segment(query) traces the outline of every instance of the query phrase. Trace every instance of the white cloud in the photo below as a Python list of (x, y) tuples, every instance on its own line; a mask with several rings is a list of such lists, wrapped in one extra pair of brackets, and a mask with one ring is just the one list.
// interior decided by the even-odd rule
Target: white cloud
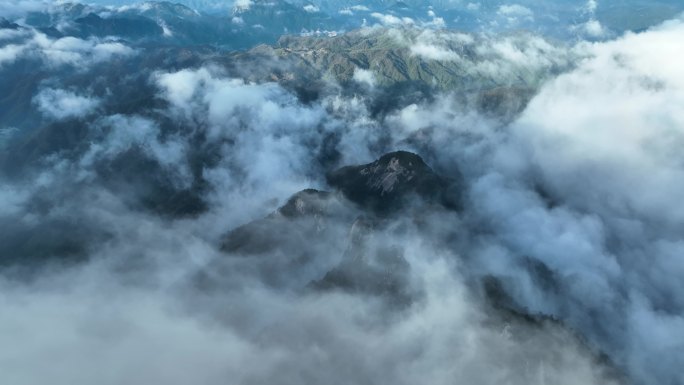
[(584, 29), (586, 33), (590, 36), (595, 37), (600, 37), (604, 35), (605, 31), (602, 25), (598, 20), (592, 19), (584, 24)]
[(446, 23), (444, 19), (441, 17), (433, 17), (429, 22), (425, 24), (425, 27), (429, 27), (438, 29), (442, 29), (446, 27)]
[(374, 87), (376, 83), (375, 77), (372, 71), (359, 68), (355, 68), (353, 76), (353, 80), (360, 83), (365, 84), (371, 87)]
[(338, 11), (340, 14), (347, 15), (352, 15), (356, 12), (368, 12), (371, 10), (367, 7), (362, 5), (356, 5), (352, 6), (343, 8)]
[(125, 57), (133, 55), (135, 51), (131, 48), (127, 46), (122, 43), (116, 42), (96, 42), (92, 47), (92, 52), (90, 57), (94, 63), (99, 63), (108, 61), (116, 57)]
[(25, 37), (30, 34), (30, 32), (26, 30), (22, 29), (0, 29), (0, 41), (5, 40), (10, 40)]
[(517, 4), (511, 4), (509, 5), (502, 5), (497, 9), (497, 14), (507, 19), (509, 23), (516, 23), (520, 21), (520, 20), (531, 21), (534, 19), (534, 12), (530, 9), (524, 6)]
[[(684, 211), (678, 210), (674, 203), (684, 186), (673, 182), (681, 172), (676, 148), (680, 142), (680, 128), (684, 126), (684, 117), (677, 106), (684, 101), (684, 78), (674, 57), (684, 50), (684, 26), (680, 23), (672, 23), (642, 34), (631, 34), (617, 41), (586, 47), (592, 57), (576, 71), (560, 77), (546, 87), (532, 103), (521, 121), (522, 126), (536, 129), (547, 140), (564, 138), (563, 152), (556, 149), (552, 152), (538, 148), (553, 161), (556, 175), (561, 175), (568, 162), (606, 165), (606, 170), (595, 169), (594, 173), (606, 172), (613, 167), (629, 168), (629, 174), (613, 170), (612, 183), (602, 183), (613, 193), (603, 192), (609, 196), (619, 191), (633, 209), (660, 213), (665, 217), (684, 218)], [(641, 179), (650, 183), (637, 183)]]
[[(268, 129), (274, 125), (287, 124), (285, 117), (294, 118), (298, 114), (294, 111), (288, 111), (292, 106), (293, 102), (283, 90), (275, 84), (251, 84), (239, 79), (222, 77), (220, 70), (213, 68), (201, 68), (197, 70), (183, 70), (173, 73), (161, 73), (154, 76), (162, 91), (164, 96), (183, 117), (192, 118), (194, 113), (198, 113), (210, 122), (210, 132), (212, 136), (222, 136), (221, 131), (232, 126), (238, 127), (246, 123), (241, 120), (253, 114), (259, 118), (248, 125)], [(288, 100), (286, 104), (280, 105), (280, 98)], [(299, 118), (307, 120), (307, 114), (302, 114)]]
[(157, 81), (164, 91), (165, 98), (177, 108), (184, 108), (184, 113), (190, 113), (190, 109), (185, 109), (185, 106), (191, 107), (191, 103), (199, 87), (202, 87), (211, 76), (206, 68), (198, 71), (188, 70), (182, 70), (173, 74), (161, 74), (157, 75)]
[(316, 6), (312, 4), (308, 4), (303, 7), (303, 8), (306, 12), (311, 13), (315, 13), (320, 12), (320, 9)]
[(83, 117), (94, 112), (96, 108), (100, 105), (101, 101), (100, 99), (78, 94), (68, 90), (47, 88), (42, 90), (34, 97), (33, 101), (44, 115), (52, 119), (60, 120), (68, 118)]
[(480, 60), (476, 61), (469, 70), (484, 75), (488, 75), (501, 80), (522, 77), (531, 85), (546, 80), (554, 69), (569, 68), (577, 58), (582, 56), (580, 52), (560, 46), (554, 46), (541, 37), (530, 35), (514, 35), (502, 38), (488, 39), (480, 42), (473, 47), (480, 56)]
[(349, 7), (351, 10), (356, 11), (369, 11), (371, 10), (367, 7), (362, 5), (356, 5)]
[(306, 166), (309, 155), (306, 150), (307, 140), (293, 133), (310, 132), (314, 136), (316, 130), (312, 130), (322, 118), (320, 107), (308, 107), (300, 105), (294, 97), (275, 83), (257, 84), (247, 83), (240, 79), (228, 78), (222, 75), (220, 70), (213, 68), (203, 68), (196, 70), (184, 70), (173, 73), (161, 73), (154, 76), (162, 92), (163, 97), (171, 103), (173, 113), (192, 122), (205, 122), (206, 137), (212, 141), (231, 139), (235, 144), (225, 159), (233, 164), (229, 169), (206, 170), (206, 176), (220, 185), (231, 182), (232, 178), (224, 174), (238, 165), (248, 171), (246, 185), (261, 184), (268, 180), (273, 182), (272, 186), (259, 194), (268, 195), (281, 188), (291, 192), (293, 185), (300, 185), (301, 178), (296, 171)]
[(371, 13), (371, 17), (377, 19), (382, 25), (389, 26), (412, 25), (416, 23), (410, 18), (406, 17), (401, 18), (393, 15), (375, 12)]
[(589, 0), (585, 6), (585, 12), (589, 15), (589, 20), (582, 24), (580, 24), (580, 28), (583, 33), (590, 37), (597, 38), (602, 37), (606, 35), (606, 31), (604, 27), (596, 17), (595, 14), (598, 6), (598, 2), (594, 0)]
[(9, 45), (0, 48), (0, 66), (4, 63), (10, 63), (22, 57), (42, 59), (48, 66), (59, 66), (66, 65), (86, 67), (96, 63), (108, 61), (116, 57), (126, 57), (134, 54), (135, 50), (119, 42), (96, 39), (90, 39), (86, 40), (70, 36), (57, 39), (53, 39), (42, 33), (33, 30), (23, 42)]
[(138, 148), (164, 168), (174, 176), (173, 181), (178, 188), (187, 188), (192, 181), (191, 174), (186, 161), (187, 151), (187, 144), (186, 139), (175, 135), (168, 135), (162, 139), (160, 129), (156, 122), (140, 116), (112, 115), (98, 120), (92, 129), (104, 133), (104, 138), (100, 141), (91, 143), (88, 149), (78, 162), (80, 172), (77, 178), (85, 180), (91, 177), (93, 172), (92, 167), (99, 161), (113, 158), (134, 147)]
[(174, 35), (172, 30), (170, 28), (164, 21), (160, 20), (159, 19), (158, 24), (161, 27), (163, 32), (163, 36), (167, 37), (171, 37)]
[[(221, 299), (190, 292), (180, 295), (164, 285), (148, 287), (128, 286), (99, 266), (55, 277), (34, 287), (13, 286), (3, 281), (0, 303), (5, 311), (0, 319), (0, 328), (14, 332), (0, 334), (0, 344), (16, 348), (0, 350), (0, 364), (4, 377), (16, 385), (49, 383), (61, 385), (141, 383), (146, 382), (176, 385), (196, 382), (209, 385), (224, 384), (227, 375), (237, 384), (264, 383), (299, 384), (303, 378), (312, 378), (311, 383), (339, 383), (340, 378), (357, 384), (366, 380), (403, 385), (420, 383), (449, 384), (456, 378), (466, 379), (468, 383), (495, 383), (502, 378), (515, 385), (534, 383), (538, 378), (560, 385), (613, 384), (601, 378), (600, 371), (572, 334), (548, 323), (535, 330), (525, 326), (513, 326), (506, 330), (486, 326), (484, 313), (471, 303), (463, 283), (450, 275), (451, 266), (442, 260), (421, 263), (417, 255), (410, 257), (418, 274), (422, 275), (426, 293), (424, 304), (395, 317), (376, 302), (363, 296), (334, 292), (295, 296), (290, 293), (249, 286), (221, 293)], [(183, 300), (191, 301), (196, 295), (202, 310), (192, 310)], [(183, 247), (173, 253), (186, 258), (189, 251)], [(39, 371), (32, 363), (37, 359), (44, 361)], [(155, 232), (161, 232), (160, 226), (153, 223)], [(57, 350), (61, 359), (55, 360), (53, 355)], [(240, 281), (236, 275), (229, 278)]]
[[(327, 95), (307, 105), (275, 83), (256, 84), (226, 76), (220, 69), (210, 67), (155, 74), (152, 78), (169, 106), (149, 115), (163, 114), (207, 142), (198, 146), (219, 147), (216, 163), (200, 170), (211, 191), (212, 212), (197, 218), (168, 221), (87, 200), (70, 197), (53, 209), (80, 219), (78, 210), (117, 211), (101, 218), (109, 234), (107, 241), (93, 249), (95, 259), (109, 256), (121, 271), (121, 255), (134, 255), (137, 267), (158, 255), (159, 265), (136, 271), (142, 278), (114, 277), (92, 265), (64, 278), (52, 274), (21, 287), (0, 279), (1, 327), (14, 333), (0, 333), (0, 346), (18, 346), (0, 351), (0, 372), (14, 384), (52, 383), (59, 384), (160, 382), (222, 384), (228, 372), (239, 383), (351, 383), (446, 384), (457, 378), (469, 383), (551, 383), (565, 385), (604, 383), (590, 353), (556, 322), (541, 323), (517, 334), (506, 326), (489, 328), (479, 297), (472, 297), (461, 273), (495, 275), (510, 283), (506, 291), (526, 309), (554, 315), (645, 383), (676, 383), (681, 376), (680, 347), (683, 302), (681, 225), (684, 215), (680, 202), (684, 189), (684, 115), (684, 79), (679, 58), (684, 50), (684, 26), (672, 23), (642, 34), (629, 34), (614, 42), (561, 47), (529, 34), (491, 38), (433, 31), (417, 34), (396, 29), (392, 33), (418, 56), (459, 60), (463, 70), (489, 85), (510, 80), (530, 87), (575, 64), (577, 68), (546, 84), (511, 128), (467, 109), (457, 97), (431, 95), (435, 100), (401, 106), (382, 120), (371, 116), (366, 96)], [(434, 219), (422, 212), (420, 226), (449, 229), (465, 238), (446, 245), (421, 236), (411, 223), (390, 223), (402, 234), (389, 240), (405, 249), (413, 282), (425, 297), (403, 312), (385, 313), (377, 298), (336, 292), (302, 295), (250, 281), (250, 270), (229, 269), (222, 279), (237, 288), (197, 297), (178, 282), (197, 271), (173, 263), (219, 258), (234, 263), (231, 255), (218, 255), (216, 240), (223, 231), (265, 214), (265, 202), (319, 182), (322, 170), (314, 169), (327, 133), (340, 142), (332, 144), (344, 163), (360, 163), (386, 148), (420, 147), (445, 172), (464, 171), (468, 206), (464, 212)], [(77, 164), (88, 171), (97, 161), (117, 157), (135, 145), (189, 186), (188, 138), (165, 132), (152, 117), (115, 115), (97, 119), (91, 127), (103, 140), (92, 142)], [(79, 39), (47, 42), (52, 63), (101, 62), (121, 48)], [(52, 110), (77, 110), (88, 103), (83, 92), (49, 89), (40, 93)], [(18, 215), (31, 197), (3, 184), (0, 191), (0, 215)], [(517, 264), (523, 257), (543, 262), (559, 289), (545, 289)], [(71, 167), (40, 187), (48, 192), (71, 175)], [(370, 70), (355, 70), (353, 80), (371, 85), (376, 80)], [(35, 360), (58, 350), (61, 356), (35, 371)], [(171, 276), (172, 289), (157, 282), (158, 276)], [(474, 57), (455, 55), (464, 45)], [(300, 263), (284, 273), (297, 276)], [(268, 264), (279, 263), (277, 258), (264, 258)]]
[(17, 60), (21, 55), (25, 52), (26, 48), (25, 46), (13, 44), (9, 44), (2, 47), (0, 47), (0, 67), (4, 64), (10, 64)]
[(460, 33), (444, 32), (439, 32), (427, 29), (420, 32), (413, 40), (409, 47), (411, 54), (430, 60), (447, 61), (456, 61), (460, 59), (459, 54), (453, 50), (459, 48), (465, 45), (470, 44), (475, 40), (469, 35)]
[(451, 61), (459, 59), (459, 55), (456, 53), (448, 49), (422, 42), (414, 43), (410, 48), (412, 54), (431, 60), (444, 61)]
[(529, 84), (538, 84), (548, 78), (554, 70), (569, 68), (572, 62), (581, 55), (580, 50), (553, 44), (541, 37), (529, 34), (518, 34), (493, 38), (485, 36), (426, 29), (419, 32), (391, 30), (391, 34), (398, 43), (406, 46), (411, 54), (429, 60), (451, 61), (459, 63), (459, 69), (472, 76), (486, 77), (500, 84), (507, 84), (524, 80)]
[(510, 5), (502, 5), (499, 7), (497, 12), (501, 15), (507, 16), (518, 17), (532, 17), (534, 14), (532, 10), (528, 8), (518, 4), (514, 4)]
[(598, 2), (595, 0), (588, 0), (585, 7), (586, 7), (586, 9), (589, 13), (594, 14), (596, 11), (598, 7)]
[(478, 11), (480, 10), (481, 4), (479, 3), (473, 3), (471, 2), (466, 5), (466, 9), (467, 9), (471, 11)]
[[(553, 263), (571, 263), (573, 259), (582, 261), (577, 265), (563, 267), (574, 271), (578, 280), (569, 291), (578, 298), (588, 295), (591, 287), (605, 287), (597, 292), (612, 294), (583, 300), (590, 308), (600, 309), (601, 319), (611, 319), (613, 311), (623, 314), (624, 331), (615, 336), (596, 336), (619, 361), (628, 362), (629, 375), (638, 383), (678, 381), (682, 373), (673, 361), (652, 360), (648, 357), (669, 357), (677, 354), (674, 346), (663, 343), (665, 336), (680, 336), (684, 303), (678, 295), (684, 288), (679, 277), (684, 269), (672, 256), (684, 251), (680, 238), (680, 228), (684, 215), (680, 202), (684, 192), (684, 158), (681, 149), (684, 144), (684, 74), (677, 59), (684, 50), (684, 23), (675, 21), (639, 34), (630, 33), (614, 41), (581, 45), (587, 56), (576, 69), (548, 83), (532, 101), (512, 129), (520, 157), (530, 159), (536, 169), (533, 173), (555, 199), (563, 203), (562, 207), (541, 211), (530, 196), (523, 193), (518, 198), (528, 200), (525, 209), (502, 213), (512, 234), (519, 228), (536, 235), (534, 244), (541, 245), (540, 234), (547, 230), (526, 226), (533, 222), (542, 223), (545, 229), (557, 228), (558, 234), (547, 238), (568, 242), (565, 250), (573, 250), (572, 255), (564, 255), (559, 243), (541, 252), (526, 241), (516, 244), (524, 248), (523, 252), (543, 258), (554, 253)], [(567, 318), (590, 336), (596, 329), (579, 314), (570, 311)], [(522, 163), (509, 155), (513, 152), (510, 147), (501, 157), (499, 170), (516, 169)], [(515, 206), (500, 202), (501, 197), (512, 197), (516, 187), (510, 187), (489, 202), (500, 210)], [(611, 286), (625, 288), (630, 294), (623, 298), (611, 298), (617, 291), (608, 290)], [(573, 212), (579, 215), (574, 222), (562, 218)], [(478, 192), (495, 191), (491, 183)], [(573, 222), (585, 229), (564, 227)], [(511, 179), (525, 178), (522, 173)], [(519, 242), (519, 235), (509, 239)], [(663, 312), (661, 306), (672, 310)]]
[(251, 7), (252, 3), (252, 0), (235, 0), (234, 5), (235, 8), (241, 10), (247, 10)]

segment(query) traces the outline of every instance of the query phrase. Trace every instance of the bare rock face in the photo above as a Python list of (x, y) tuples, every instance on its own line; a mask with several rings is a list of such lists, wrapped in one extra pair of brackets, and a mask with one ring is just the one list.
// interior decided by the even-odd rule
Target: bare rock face
[(431, 204), (440, 204), (448, 208), (456, 207), (450, 199), (455, 195), (452, 182), (436, 174), (418, 155), (404, 151), (397, 151), (385, 155), (374, 162), (366, 165), (344, 167), (328, 175), (329, 184), (339, 192), (329, 192), (310, 189), (303, 190), (295, 194), (280, 208), (266, 217), (241, 226), (233, 230), (224, 237), (222, 249), (227, 252), (247, 254), (263, 254), (290, 243), (293, 248), (302, 247), (302, 240), (310, 236), (323, 235), (332, 224), (348, 226), (361, 214), (371, 218), (404, 213), (403, 207), (413, 199)]
[(452, 187), (453, 182), (436, 174), (423, 160), (420, 156), (406, 151), (398, 151), (384, 155), (374, 162), (364, 165), (344, 167), (331, 173), (327, 177), (329, 184), (343, 193), (347, 199), (376, 214), (387, 215), (399, 209), (413, 198), (418, 198), (425, 203), (440, 204), (448, 208), (457, 208), (459, 197)]
[[(287, 279), (282, 275), (287, 271), (313, 271), (309, 287), (318, 290), (342, 290), (380, 296), (397, 305), (406, 306), (418, 295), (411, 291), (408, 282), (409, 265), (400, 246), (387, 242), (387, 224), (392, 216), (412, 216), (417, 213), (411, 208), (431, 206), (439, 210), (456, 208), (449, 198), (460, 197), (454, 188), (456, 183), (438, 175), (418, 155), (404, 151), (398, 151), (384, 155), (370, 164), (344, 167), (328, 175), (329, 184), (338, 191), (330, 192), (307, 189), (293, 195), (277, 210), (265, 217), (236, 228), (226, 234), (222, 241), (221, 250), (234, 256), (249, 257), (252, 264), (257, 264), (266, 281), (277, 285)], [(320, 271), (322, 265), (328, 266)]]
[(253, 221), (237, 228), (228, 233), (224, 238), (221, 247), (223, 251), (245, 255), (255, 255), (272, 253), (276, 250), (306, 250), (309, 237), (320, 237), (325, 236), (334, 224), (350, 222), (353, 214), (350, 209), (332, 193), (311, 189), (306, 189), (295, 194), (281, 207), (264, 218)]

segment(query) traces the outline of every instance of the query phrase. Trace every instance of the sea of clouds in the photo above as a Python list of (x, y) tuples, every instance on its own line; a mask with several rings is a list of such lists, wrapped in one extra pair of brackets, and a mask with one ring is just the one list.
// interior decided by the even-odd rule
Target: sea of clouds
[[(676, 19), (642, 32), (629, 33), (611, 40), (557, 46), (538, 36), (522, 34), (503, 39), (433, 31), (407, 35), (404, 42), (414, 55), (430, 60), (460, 60), (472, 72), (505, 78), (524, 70), (544, 80), (523, 111), (510, 120), (484, 114), (451, 93), (440, 93), (377, 116), (368, 111), (372, 100), (381, 96), (372, 71), (359, 69), (354, 79), (366, 87), (364, 92), (348, 96), (333, 81), (316, 101), (302, 102), (293, 91), (275, 82), (249, 82), (214, 64), (150, 71), (146, 78), (158, 103), (139, 111), (110, 113), (108, 107), (119, 95), (60, 83), (59, 74), (40, 85), (30, 102), (45, 124), (84, 124), (87, 139), (71, 151), (59, 151), (37, 159), (20, 176), (2, 177), (0, 188), (3, 259), (29, 254), (36, 258), (26, 267), (5, 266), (0, 277), (0, 376), (4, 384), (119, 384), (123, 383), (206, 384), (362, 384), (471, 383), (550, 384), (681, 384), (684, 361), (683, 233), (684, 159), (680, 148), (684, 140), (684, 21)], [(405, 309), (389, 309), (379, 297), (360, 292), (308, 290), (308, 285), (341, 262), (344, 239), (313, 236), (306, 241), (321, 251), (317, 258), (299, 263), (288, 259), (296, 250), (251, 259), (219, 250), (221, 238), (233, 228), (268, 215), (297, 191), (310, 187), (328, 189), (324, 172), (341, 165), (368, 163), (386, 152), (400, 149), (419, 153), (441, 176), (463, 178), (463, 209), (459, 212), (429, 212), (417, 224), (409, 215), (394, 217), (378, 241), (400, 248), (410, 267), (409, 285), (422, 295)], [(115, 40), (51, 38), (39, 32), (0, 30), (0, 75), (15, 62), (29, 60), (54, 73), (90, 71), (105, 62), (146, 54)], [(196, 215), (172, 217), (140, 208), (145, 182), (113, 185), (103, 170), (138, 153), (155, 165), (140, 178), (163, 181), (178, 190), (189, 189), (200, 179), (205, 187), (198, 191), (207, 208)], [(549, 321), (531, 327), (488, 323), (490, 309), (472, 282), (490, 276), (497, 277), (520, 310), (553, 317), (565, 326)], [(218, 263), (229, 267), (220, 270), (221, 290), (206, 290), (195, 284), (197, 275)], [(453, 48), (486, 38), (479, 46), (485, 59), (471, 63)], [(73, 238), (82, 259), (71, 263), (57, 243)], [(552, 286), (538, 280), (530, 263), (545, 265), (553, 278)], [(215, 157), (198, 171), (193, 158), (203, 150)], [(277, 266), (278, 279), (262, 274), (263, 266)], [(507, 14), (530, 17), (519, 8), (506, 8)], [(606, 366), (617, 368), (625, 377), (611, 376)], [(597, 361), (597, 352), (606, 353), (608, 363)], [(342, 222), (334, 235), (348, 232)], [(6, 167), (25, 167), (6, 160)], [(168, 130), (169, 120), (181, 128)], [(560, 75), (548, 69), (562, 67)]]

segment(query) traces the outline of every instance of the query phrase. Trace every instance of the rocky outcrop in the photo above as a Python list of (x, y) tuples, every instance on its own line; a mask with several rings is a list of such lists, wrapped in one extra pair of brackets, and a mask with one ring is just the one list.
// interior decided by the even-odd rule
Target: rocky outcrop
[[(404, 151), (398, 151), (384, 155), (375, 161), (364, 165), (343, 167), (327, 175), (332, 192), (309, 189), (298, 192), (288, 199), (285, 204), (271, 214), (230, 231), (222, 240), (221, 250), (236, 256), (268, 257), (270, 263), (264, 262), (265, 275), (278, 277), (277, 265), (282, 263), (300, 264), (303, 271), (309, 266), (317, 266), (316, 260), (336, 260), (341, 261), (311, 280), (309, 287), (315, 290), (344, 290), (382, 296), (394, 304), (409, 304), (415, 295), (408, 286), (409, 265), (400, 246), (385, 242), (387, 217), (404, 215), (411, 218), (415, 206), (454, 209), (459, 195), (453, 187), (454, 182), (436, 174), (417, 154)], [(281, 282), (277, 277), (273, 282)]]
[(412, 198), (419, 198), (420, 203), (437, 204), (453, 209), (458, 208), (459, 192), (452, 188), (452, 182), (436, 174), (423, 160), (420, 156), (406, 151), (398, 151), (384, 155), (374, 162), (364, 165), (344, 167), (327, 175), (329, 184), (343, 193), (346, 198), (363, 208), (377, 214), (386, 215), (395, 212), (408, 204)]

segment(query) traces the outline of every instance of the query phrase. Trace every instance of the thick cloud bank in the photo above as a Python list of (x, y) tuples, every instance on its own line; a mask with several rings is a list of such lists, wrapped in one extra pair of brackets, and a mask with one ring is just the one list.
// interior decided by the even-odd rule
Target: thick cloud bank
[[(511, 129), (534, 162), (534, 177), (539, 178), (553, 199), (564, 203), (563, 207), (544, 212), (532, 206), (516, 213), (499, 206), (511, 216), (503, 225), (512, 245), (559, 268), (573, 282), (566, 291), (580, 306), (553, 310), (612, 347), (617, 357), (631, 367), (636, 378), (642, 383), (681, 383), (684, 379), (676, 368), (684, 362), (681, 353), (683, 316), (682, 288), (681, 233), (682, 213), (678, 204), (684, 186), (679, 182), (683, 171), (679, 151), (684, 123), (682, 112), (684, 77), (677, 67), (683, 48), (684, 26), (678, 20), (638, 35), (630, 34), (616, 41), (588, 47), (593, 56), (571, 73), (561, 76), (544, 87)], [(526, 245), (520, 242), (522, 227), (536, 236), (536, 243)]]
[[(219, 61), (194, 65), (149, 65), (139, 78), (123, 76), (105, 87), (86, 82), (62, 84), (58, 75), (41, 82), (29, 99), (43, 126), (16, 139), (16, 158), (2, 161), (8, 170), (0, 185), (0, 214), (3, 267), (0, 285), (0, 376), (7, 384), (225, 384), (452, 384), (684, 384), (684, 325), (682, 213), (678, 200), (684, 193), (681, 152), (684, 96), (684, 24), (679, 20), (610, 41), (555, 48), (537, 36), (517, 35), (486, 46), (495, 53), (469, 70), (504, 76), (531, 68), (547, 73), (561, 61), (567, 71), (543, 83), (513, 122), (475, 109), (456, 92), (409, 95), (377, 113), (372, 107), (388, 95), (377, 84), (371, 69), (354, 71), (354, 80), (365, 88), (351, 91), (331, 80), (310, 100), (303, 101), (298, 89), (283, 82), (245, 80)], [(392, 215), (377, 218), (339, 197), (346, 212), (306, 234), (299, 244), (290, 240), (259, 254), (221, 248), (227, 232), (265, 217), (276, 224), (286, 220), (273, 211), (305, 187), (332, 191), (325, 174), (344, 165), (368, 163), (394, 149), (416, 152), (440, 175), (459, 182), (459, 209), (410, 204)], [(24, 42), (0, 47), (0, 65), (9, 65), (29, 54), (39, 58), (44, 71), (70, 71), (82, 77), (86, 68), (108, 60), (146, 54), (118, 42), (48, 37), (31, 31)], [(391, 254), (408, 266), (401, 282), (410, 299), (398, 305), (385, 295), (363, 290), (319, 289), (316, 285), (353, 250), (357, 230), (367, 234), (366, 254)], [(460, 34), (461, 43), (427, 31), (411, 42), (412, 55), (445, 61), (461, 59), (447, 44), (470, 44), (475, 37)], [(126, 81), (134, 82), (147, 97), (130, 103), (115, 92)], [(499, 9), (507, 18), (535, 18), (532, 9), (511, 5)], [(10, 171), (23, 166), (20, 177)], [(300, 222), (283, 222), (295, 229)]]

